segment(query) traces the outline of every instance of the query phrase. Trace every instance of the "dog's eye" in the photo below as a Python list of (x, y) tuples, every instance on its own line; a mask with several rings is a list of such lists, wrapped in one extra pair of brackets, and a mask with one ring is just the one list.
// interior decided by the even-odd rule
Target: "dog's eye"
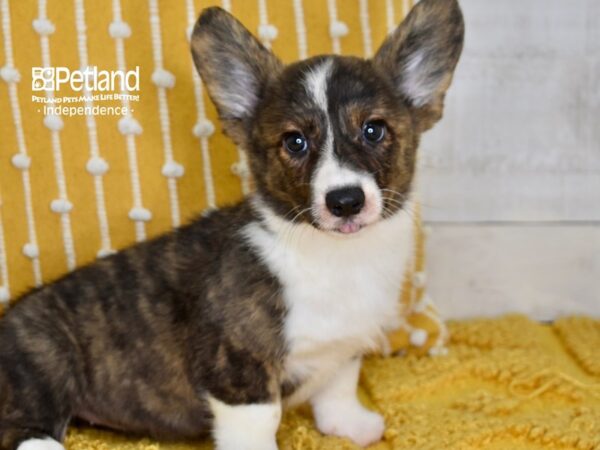
[(367, 142), (371, 143), (375, 143), (379, 142), (384, 138), (386, 130), (385, 124), (381, 121), (377, 120), (378, 121), (374, 121), (366, 122), (363, 126), (363, 135)]
[(308, 146), (308, 142), (306, 138), (300, 133), (296, 132), (292, 132), (284, 136), (283, 142), (285, 147), (288, 152), (294, 155), (300, 155), (306, 152)]

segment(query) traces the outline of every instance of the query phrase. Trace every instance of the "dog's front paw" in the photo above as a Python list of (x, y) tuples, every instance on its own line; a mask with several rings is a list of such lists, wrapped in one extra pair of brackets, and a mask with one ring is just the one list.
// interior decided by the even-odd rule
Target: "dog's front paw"
[(315, 417), (318, 429), (324, 434), (345, 437), (350, 439), (360, 446), (365, 447), (380, 440), (385, 429), (385, 424), (382, 416), (366, 409), (359, 405), (353, 405), (349, 406), (341, 406), (333, 410), (327, 410), (315, 411)]
[(63, 446), (59, 443), (51, 438), (41, 439), (36, 438), (32, 438), (24, 441), (17, 447), (17, 450), (65, 450)]

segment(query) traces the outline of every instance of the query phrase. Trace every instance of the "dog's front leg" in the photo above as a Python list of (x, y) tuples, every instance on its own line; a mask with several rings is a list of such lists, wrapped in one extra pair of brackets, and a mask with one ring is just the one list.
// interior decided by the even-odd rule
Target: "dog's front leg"
[(278, 450), (276, 439), (276, 434), (281, 418), (281, 403), (278, 401), (274, 403), (265, 403), (230, 405), (210, 397), (209, 402), (214, 419), (213, 426), (213, 435), (217, 450)]
[(359, 445), (366, 446), (381, 439), (385, 428), (383, 418), (379, 415), (364, 408), (358, 400), (356, 392), (361, 362), (361, 358), (356, 358), (343, 366), (311, 400), (317, 426), (322, 433), (332, 435), (349, 438)]

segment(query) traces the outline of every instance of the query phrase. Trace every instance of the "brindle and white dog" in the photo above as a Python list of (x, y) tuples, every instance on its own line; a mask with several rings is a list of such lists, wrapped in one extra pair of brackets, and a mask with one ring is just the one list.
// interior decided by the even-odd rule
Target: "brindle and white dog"
[(225, 130), (247, 153), (257, 191), (239, 204), (215, 211), (172, 233), (132, 247), (80, 269), (43, 288), (27, 293), (0, 321), (0, 450), (57, 450), (72, 417), (130, 432), (170, 438), (193, 438), (212, 431), (218, 450), (274, 450), (282, 407), (310, 401), (318, 428), (324, 433), (347, 437), (363, 446), (381, 439), (384, 428), (383, 417), (362, 407), (355, 394), (362, 355), (377, 346), (385, 332), (397, 326), (399, 291), (412, 246), (411, 191), (419, 136), (441, 118), (444, 97), (463, 46), (463, 19), (456, 0), (422, 0), (370, 60), (337, 56), (320, 56), (285, 66), (230, 15), (217, 7), (204, 10), (191, 36), (194, 61), (219, 112)]

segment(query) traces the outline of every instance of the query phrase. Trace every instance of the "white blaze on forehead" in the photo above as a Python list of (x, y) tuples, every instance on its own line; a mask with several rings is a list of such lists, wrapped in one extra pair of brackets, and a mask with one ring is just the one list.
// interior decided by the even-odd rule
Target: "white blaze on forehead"
[[(328, 108), (327, 87), (332, 68), (333, 61), (330, 58), (309, 72), (306, 78), (305, 83), (308, 92), (318, 107), (322, 110), (325, 115), (326, 121), (325, 140), (322, 150), (321, 162), (333, 158), (333, 132), (329, 115)], [(318, 174), (319, 169), (316, 170)], [(313, 192), (315, 191), (313, 186)], [(323, 164), (321, 163), (319, 167)]]
[(361, 187), (365, 194), (365, 207), (362, 214), (367, 222), (372, 220), (380, 214), (381, 208), (381, 193), (372, 175), (360, 170), (345, 166), (339, 160), (334, 153), (334, 145), (333, 130), (329, 113), (327, 91), (330, 75), (332, 70), (333, 60), (328, 59), (310, 71), (306, 76), (305, 85), (308, 93), (315, 103), (325, 114), (326, 121), (325, 142), (320, 150), (321, 156), (312, 178), (313, 210), (317, 211), (323, 225), (327, 225), (324, 215), (328, 215), (325, 205), (325, 197), (328, 192), (335, 189), (353, 186)]
[(327, 94), (327, 86), (332, 67), (333, 61), (330, 59), (326, 59), (319, 65), (312, 69), (308, 72), (304, 83), (309, 94), (322, 111), (323, 110), (327, 114), (328, 107)]

